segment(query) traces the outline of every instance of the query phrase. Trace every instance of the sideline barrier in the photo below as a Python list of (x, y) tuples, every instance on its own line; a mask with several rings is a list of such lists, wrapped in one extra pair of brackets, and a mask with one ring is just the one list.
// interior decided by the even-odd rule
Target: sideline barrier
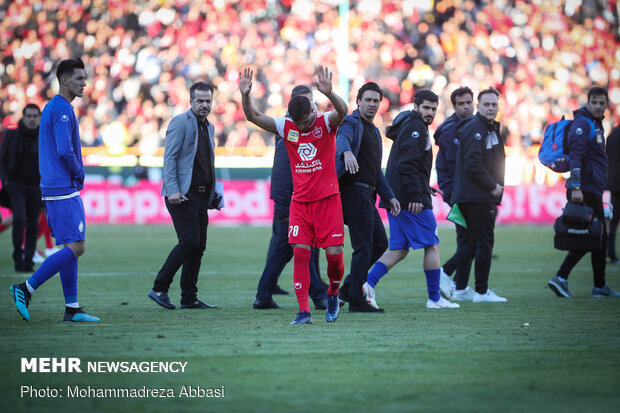
[[(81, 194), (84, 202), (87, 222), (93, 224), (166, 224), (172, 222), (160, 195), (161, 183), (142, 180), (131, 186), (113, 183), (104, 180), (99, 182), (87, 182)], [(564, 188), (562, 182), (551, 187), (532, 184), (506, 187), (502, 204), (499, 209), (498, 223), (503, 224), (537, 223), (544, 224), (552, 224), (557, 216), (559, 216), (566, 201)], [(226, 206), (222, 211), (209, 211), (210, 224), (221, 225), (236, 225), (240, 224), (259, 225), (270, 225), (272, 219), (273, 203), (269, 198), (270, 182), (267, 178), (257, 180), (223, 180)], [(453, 225), (445, 219), (450, 207), (439, 196), (433, 198), (433, 203), (435, 215), (440, 225), (446, 224)], [(382, 218), (387, 221), (385, 210), (380, 209)]]

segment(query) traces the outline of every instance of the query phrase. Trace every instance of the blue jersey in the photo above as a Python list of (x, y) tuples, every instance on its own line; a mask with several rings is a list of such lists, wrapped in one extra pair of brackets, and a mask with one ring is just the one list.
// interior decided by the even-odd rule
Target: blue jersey
[(72, 106), (64, 97), (57, 95), (44, 107), (41, 117), (39, 132), (39, 166), (41, 177), (41, 192), (44, 197), (66, 195), (83, 189), (84, 171), (81, 150), (78, 121)]

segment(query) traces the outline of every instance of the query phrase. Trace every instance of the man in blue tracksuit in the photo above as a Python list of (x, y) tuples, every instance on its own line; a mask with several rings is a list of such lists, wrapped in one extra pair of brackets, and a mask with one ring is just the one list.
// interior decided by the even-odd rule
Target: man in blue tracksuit
[[(566, 183), (567, 193), (567, 199), (576, 203), (584, 203), (592, 208), (600, 221), (604, 223), (604, 212), (602, 200), (602, 195), (607, 182), (608, 160), (605, 150), (605, 142), (602, 121), (609, 102), (608, 93), (606, 89), (599, 87), (594, 87), (589, 90), (587, 104), (574, 112), (574, 120), (570, 127), (568, 135), (568, 144), (570, 156), (570, 177)], [(603, 226), (602, 248), (598, 251), (591, 251), (591, 260), (593, 272), (594, 286), (591, 295), (595, 297), (620, 297), (620, 294), (610, 288), (605, 280), (607, 241), (608, 234), (605, 225)], [(574, 267), (585, 254), (585, 252), (569, 251), (556, 275), (549, 281), (548, 286), (560, 297), (574, 297), (568, 288), (567, 278)], [(595, 129), (593, 134), (591, 123), (594, 123)]]
[[(455, 112), (438, 127), (434, 135), (435, 141), (439, 148), (436, 159), (436, 170), (439, 187), (443, 192), (443, 200), (452, 207), (454, 203), (452, 199), (456, 172), (456, 162), (459, 145), (459, 138), (456, 132), (457, 124), (463, 119), (471, 117), (474, 111), (473, 100), (473, 92), (467, 87), (461, 87), (452, 92), (451, 99)], [(469, 280), (472, 263), (471, 258), (455, 266), (455, 261), (452, 256), (443, 266), (440, 281), (441, 290), (447, 298), (456, 300), (469, 301), (473, 300), (473, 292), (467, 285)], [(458, 251), (468, 242), (470, 235), (466, 227), (456, 224), (457, 251), (453, 257), (458, 257)], [(449, 278), (455, 271), (454, 282)]]
[(387, 249), (388, 242), (384, 226), (375, 204), (377, 192), (390, 207), (393, 214), (398, 214), (400, 206), (381, 169), (382, 153), (382, 145), (381, 136), (373, 121), (383, 97), (383, 91), (375, 82), (368, 82), (359, 89), (356, 98), (358, 109), (346, 117), (338, 129), (336, 137), (337, 152), (336, 157), (336, 166), (339, 182), (344, 222), (348, 227), (353, 251), (349, 275), (345, 279), (339, 293), (349, 304), (349, 312), (383, 312), (376, 305), (366, 281), (368, 270)]
[(85, 216), (83, 204), (79, 192), (84, 186), (84, 169), (82, 161), (78, 121), (71, 103), (76, 97), (82, 97), (86, 83), (86, 75), (83, 61), (79, 58), (62, 60), (55, 71), (59, 82), (59, 92), (45, 107), (42, 113), (39, 132), (39, 167), (41, 178), (41, 193), (47, 210), (48, 222), (57, 245), (64, 245), (63, 249), (48, 257), (39, 268), (26, 282), (12, 285), (10, 289), (18, 311), (27, 322), (30, 318), (28, 307), (32, 293), (56, 273), (60, 275), (66, 305), (63, 322), (88, 322), (99, 321), (99, 318), (86, 314), (79, 305), (77, 295), (78, 258), (85, 252)]

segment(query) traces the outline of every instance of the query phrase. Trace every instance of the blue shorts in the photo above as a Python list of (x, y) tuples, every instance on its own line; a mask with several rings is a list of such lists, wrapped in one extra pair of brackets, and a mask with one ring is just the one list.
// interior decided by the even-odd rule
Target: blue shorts
[(437, 224), (432, 209), (423, 209), (420, 213), (414, 214), (407, 210), (401, 210), (398, 216), (395, 217), (388, 213), (390, 235), (389, 240), (389, 250), (406, 249), (417, 249), (424, 248), (439, 244), (439, 239), (437, 235)]
[(59, 200), (46, 200), (45, 205), (47, 212), (47, 221), (57, 245), (62, 245), (85, 240), (85, 213), (83, 203), (80, 196), (76, 196), (72, 198)]

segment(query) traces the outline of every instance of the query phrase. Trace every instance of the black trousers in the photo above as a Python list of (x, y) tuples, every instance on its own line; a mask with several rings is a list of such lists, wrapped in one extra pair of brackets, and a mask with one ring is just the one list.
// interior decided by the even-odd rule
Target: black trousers
[[(472, 261), (475, 257), (475, 291), (481, 294), (487, 293), (488, 285), (488, 280), (490, 271), (493, 247), (494, 243), (494, 232), (495, 222), (497, 215), (497, 205), (490, 203), (458, 203), (460, 210), (467, 224), (467, 236), (457, 250), (452, 258), (444, 266), (444, 271), (452, 270)], [(464, 286), (461, 279), (461, 289), (466, 287)]]
[[(33, 258), (36, 246), (38, 231), (38, 222), (42, 205), (40, 188), (28, 185), (18, 182), (12, 182), (7, 185), (7, 190), (14, 219), (12, 231), (13, 250), (13, 256), (16, 270), (32, 269), (33, 265)], [(21, 246), (24, 242), (24, 229), (25, 231), (25, 243), (23, 251)]]
[(200, 192), (195, 189), (191, 189), (186, 195), (188, 199), (179, 205), (170, 204), (166, 197), (165, 202), (166, 206), (171, 216), (179, 243), (172, 249), (154, 281), (153, 290), (157, 292), (167, 292), (177, 271), (182, 267), (180, 283), (181, 291), (181, 304), (192, 304), (197, 298), (197, 282), (203, 254), (206, 248), (208, 219), (208, 192)]
[(457, 224), (455, 225), (456, 231), (456, 236), (457, 248), (454, 255), (443, 265), (444, 272), (451, 276), (456, 271), (454, 279), (457, 290), (462, 290), (466, 288), (469, 282), (470, 275), (473, 258), (467, 259), (460, 258), (459, 251), (462, 251), (466, 246), (472, 242), (470, 233), (468, 229)]
[(351, 301), (361, 303), (365, 302), (362, 292), (362, 286), (366, 281), (368, 272), (371, 267), (382, 255), (388, 249), (388, 241), (385, 228), (375, 205), (376, 195), (374, 191), (369, 188), (353, 184), (344, 184), (340, 188), (344, 222), (348, 227), (353, 252), (349, 272), (343, 283), (344, 289)]
[[(277, 284), (279, 278), (286, 265), (293, 258), (293, 249), (288, 241), (288, 215), (284, 217), (278, 217), (275, 213), (272, 225), (272, 234), (268, 250), (265, 266), (258, 284), (256, 297), (266, 301), (270, 299)], [(316, 266), (315, 261), (318, 256), (318, 249), (312, 249), (312, 258), (309, 263), (310, 277), (309, 296), (313, 301), (325, 298), (327, 290), (324, 284), (320, 280)]]
[(611, 191), (611, 203), (613, 207), (613, 215), (610, 224), (607, 249), (607, 255), (610, 259), (614, 260), (619, 259), (616, 252), (615, 243), (616, 235), (618, 224), (620, 220), (620, 191)]
[[(608, 237), (605, 225), (603, 225), (603, 231), (602, 248), (598, 251), (590, 252), (591, 256), (591, 263), (593, 271), (594, 286), (600, 288), (606, 284), (605, 277), (606, 263), (607, 243)], [(587, 252), (569, 251), (560, 267), (557, 275), (565, 279), (567, 279), (572, 270)], [(602, 201), (602, 196), (587, 192), (583, 192), (583, 200), (585, 204), (593, 208), (595, 215), (604, 223), (604, 211)], [(567, 190), (567, 199), (571, 201), (571, 195), (572, 191), (569, 187)]]

